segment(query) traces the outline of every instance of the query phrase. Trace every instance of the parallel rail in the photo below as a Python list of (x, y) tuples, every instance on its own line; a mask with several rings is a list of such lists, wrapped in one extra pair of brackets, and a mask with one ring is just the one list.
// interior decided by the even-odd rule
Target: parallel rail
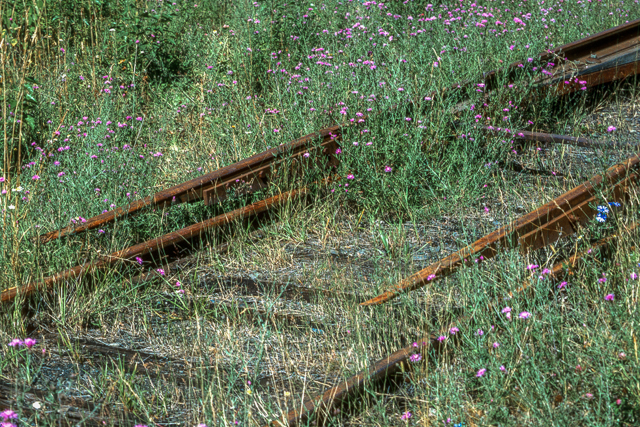
[[(350, 124), (327, 127), (315, 133), (306, 135), (284, 145), (278, 146), (235, 163), (167, 189), (125, 206), (88, 219), (83, 223), (44, 234), (40, 238), (43, 243), (63, 237), (97, 228), (113, 222), (120, 218), (133, 215), (145, 208), (204, 199), (206, 205), (210, 205), (224, 199), (229, 189), (241, 188), (246, 194), (267, 187), (285, 166), (291, 166), (293, 174), (303, 174), (302, 166), (306, 152), (317, 161), (321, 161), (318, 152), (325, 156), (327, 167), (334, 168), (338, 162), (335, 153), (338, 146), (337, 140), (341, 135), (341, 128)], [(319, 146), (313, 144), (321, 138)]]
[(598, 191), (603, 190), (607, 193), (611, 201), (623, 201), (630, 186), (640, 179), (640, 155), (635, 155), (623, 163), (609, 168), (605, 174), (596, 176), (537, 209), (519, 218), (513, 222), (481, 238), (475, 242), (403, 280), (391, 289), (361, 305), (376, 305), (385, 303), (403, 294), (417, 289), (434, 280), (450, 275), (464, 265), (470, 265), (481, 256), (486, 259), (496, 256), (500, 250), (518, 247), (523, 253), (540, 248), (555, 242), (561, 237), (575, 233), (579, 227), (597, 215), (596, 206)]
[[(485, 259), (497, 255), (499, 247), (513, 247), (517, 241), (524, 251), (540, 248), (574, 233), (579, 225), (593, 218), (597, 211), (590, 204), (594, 202), (596, 187), (605, 183), (612, 196), (611, 201), (622, 201), (633, 182), (637, 181), (640, 177), (636, 171), (640, 165), (640, 156), (634, 156), (624, 163), (610, 168), (606, 174), (597, 176), (532, 212), (523, 216), (510, 225), (485, 236), (469, 246), (424, 269), (397, 285), (394, 289), (360, 305), (375, 305), (385, 303), (401, 294), (418, 288), (435, 279), (434, 274), (438, 273), (438, 277), (444, 277), (466, 263), (473, 264), (471, 257), (483, 255)], [(412, 365), (409, 361), (412, 355), (419, 353), (426, 359), (429, 351), (440, 352), (445, 346), (437, 337), (446, 334), (450, 327), (470, 319), (467, 315), (463, 315), (441, 327), (436, 333), (432, 333), (416, 341), (423, 344), (417, 348), (412, 345), (405, 347), (378, 361), (369, 368), (327, 390), (322, 394), (303, 401), (300, 410), (293, 410), (267, 425), (273, 427), (298, 426), (316, 417), (315, 425), (319, 425), (341, 404), (363, 393), (365, 389), (399, 373), (411, 371)], [(567, 259), (555, 264), (551, 271), (551, 277), (558, 280), (571, 273), (571, 268), (591, 250), (575, 254)], [(598, 249), (612, 244), (618, 236), (612, 235), (595, 242), (591, 249)], [(531, 282), (527, 281), (513, 293), (520, 293), (530, 287)], [(628, 232), (637, 229), (639, 224), (635, 223), (628, 227)]]

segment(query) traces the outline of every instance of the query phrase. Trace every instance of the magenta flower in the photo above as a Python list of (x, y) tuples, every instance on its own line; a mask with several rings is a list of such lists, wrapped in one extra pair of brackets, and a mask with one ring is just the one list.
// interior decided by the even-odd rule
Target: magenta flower
[(164, 276), (165, 275), (165, 271), (161, 268), (158, 268), (156, 271), (162, 276)]
[(476, 335), (480, 336), (484, 335), (484, 333), (482, 329), (478, 329), (476, 333)]
[(504, 314), (506, 313), (510, 313), (512, 309), (508, 306), (504, 307), (506, 308), (503, 308), (501, 312)]
[(446, 340), (448, 338), (445, 336), (440, 336), (436, 339), (440, 342), (442, 342)]
[(143, 259), (139, 257), (137, 257), (135, 258), (137, 262), (141, 265), (143, 264)]
[(342, 152), (341, 148), (337, 148), (335, 151), (336, 156), (337, 155), (340, 155)]
[(540, 266), (535, 264), (531, 264), (526, 267), (528, 271), (529, 270), (534, 270), (538, 268)]
[(423, 359), (420, 353), (417, 353), (410, 356), (410, 361), (416, 363)]
[(0, 182), (4, 182), (5, 180), (5, 178), (4, 177), (0, 177)]
[(567, 282), (565, 281), (561, 282), (557, 287), (559, 289), (563, 289), (565, 286), (566, 288)]
[(607, 129), (608, 132), (612, 132), (616, 130), (617, 128), (614, 126), (609, 126)]
[(385, 166), (384, 171), (384, 172), (388, 173), (392, 172), (392, 167), (389, 166)]
[(0, 417), (5, 421), (12, 419), (17, 419), (18, 417), (17, 413), (9, 409), (6, 410), (0, 413)]
[(477, 372), (476, 377), (481, 377), (485, 375), (487, 370), (484, 368), (481, 369)]
[(519, 314), (519, 318), (524, 319), (526, 319), (530, 317), (531, 315), (532, 314), (526, 311), (524, 311)]
[(401, 419), (406, 421), (407, 420), (410, 418), (411, 418), (412, 414), (408, 411), (404, 413), (401, 417)]
[(614, 294), (611, 293), (611, 294), (606, 295), (605, 298), (606, 301), (614, 301)]
[(454, 326), (455, 327), (450, 328), (449, 332), (451, 335), (455, 335), (455, 334), (460, 331), (459, 330), (458, 328)]
[(40, 178), (37, 174), (33, 176), (32, 179), (33, 180), (39, 180)]
[(350, 180), (353, 180), (354, 179), (354, 175), (352, 174), (348, 174), (346, 178)]
[(17, 339), (13, 339), (8, 345), (15, 348), (15, 347), (19, 347), (24, 345), (24, 343), (22, 340), (15, 338)]
[(506, 367), (505, 369), (504, 365), (501, 365), (499, 369), (503, 372), (506, 372)]
[(493, 348), (495, 349), (499, 347), (501, 345), (497, 342), (494, 342), (493, 344)]
[(28, 348), (30, 349), (31, 348), (37, 343), (37, 339), (27, 338), (24, 340), (24, 345)]
[(636, 280), (638, 277), (638, 275), (634, 272), (633, 271), (630, 275), (630, 277), (632, 280)]

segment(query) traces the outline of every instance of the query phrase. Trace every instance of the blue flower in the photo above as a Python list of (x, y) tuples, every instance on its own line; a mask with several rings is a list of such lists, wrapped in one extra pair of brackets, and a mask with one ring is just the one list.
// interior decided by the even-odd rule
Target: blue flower
[(609, 202), (609, 205), (615, 207), (619, 207), (622, 205), (618, 202)]
[(597, 209), (599, 213), (605, 214), (609, 213), (609, 208), (606, 206), (597, 206)]
[(598, 213), (596, 217), (596, 220), (601, 223), (604, 223), (606, 221), (607, 217), (606, 215), (602, 213)]

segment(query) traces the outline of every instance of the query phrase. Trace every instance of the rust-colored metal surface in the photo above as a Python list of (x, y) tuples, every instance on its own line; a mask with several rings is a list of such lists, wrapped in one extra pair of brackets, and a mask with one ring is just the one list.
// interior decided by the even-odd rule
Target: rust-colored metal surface
[[(313, 415), (322, 418), (329, 414), (332, 408), (339, 405), (348, 398), (362, 392), (366, 384), (372, 384), (392, 375), (399, 373), (402, 369), (409, 370), (409, 359), (417, 350), (412, 346), (408, 346), (377, 362), (367, 370), (359, 373), (334, 387), (329, 389), (321, 395), (314, 397), (303, 402), (301, 410), (293, 410), (280, 419), (272, 421), (269, 425), (273, 427), (296, 426), (306, 423)], [(422, 348), (423, 353), (430, 346), (439, 344), (436, 335), (421, 340), (426, 343)], [(316, 425), (323, 424), (318, 419)]]
[[(639, 72), (637, 64), (638, 59), (637, 52), (640, 45), (640, 18), (628, 23), (618, 26), (540, 54), (538, 59), (552, 65), (545, 67), (548, 74), (538, 82), (542, 84), (557, 84), (562, 93), (571, 92), (584, 86), (577, 86), (573, 83), (564, 84), (571, 77), (579, 77), (579, 81), (587, 81), (586, 86), (592, 86), (621, 79)], [(525, 61), (518, 61), (502, 69), (494, 70), (484, 74), (484, 79), (487, 90), (494, 89), (498, 82), (498, 78), (504, 71), (508, 72), (507, 80), (512, 81), (515, 77), (515, 73), (521, 66), (525, 65)]]
[[(323, 129), (317, 133), (309, 134), (284, 145), (278, 146), (233, 164), (162, 191), (130, 204), (88, 219), (83, 223), (44, 234), (40, 238), (42, 242), (47, 242), (64, 236), (89, 230), (105, 225), (125, 216), (132, 215), (144, 208), (152, 206), (162, 206), (166, 204), (192, 201), (204, 198), (208, 205), (225, 198), (227, 190), (236, 189), (240, 193), (249, 193), (265, 187), (278, 174), (283, 174), (287, 168), (293, 174), (302, 174), (302, 166), (307, 159), (304, 154), (309, 152), (309, 158), (318, 163), (327, 158), (327, 166), (332, 167), (338, 163), (334, 153), (338, 147), (336, 140), (341, 136), (341, 129), (351, 124), (344, 124)], [(316, 146), (312, 143), (322, 138), (322, 143)], [(320, 152), (325, 156), (317, 155)]]
[(280, 194), (239, 209), (229, 212), (165, 235), (130, 247), (103, 257), (89, 264), (77, 266), (47, 278), (39, 283), (31, 283), (21, 287), (15, 287), (4, 290), (0, 295), (0, 302), (10, 302), (19, 295), (28, 296), (39, 290), (45, 290), (50, 288), (54, 285), (69, 280), (79, 278), (95, 270), (105, 268), (124, 260), (128, 260), (141, 256), (188, 241), (209, 230), (226, 225), (236, 220), (251, 217), (281, 205), (291, 200), (307, 194), (308, 190), (304, 188)]
[[(271, 422), (272, 427), (296, 426), (308, 422), (313, 416), (317, 417), (314, 425), (321, 425), (324, 418), (331, 413), (334, 408), (346, 400), (363, 392), (365, 385), (372, 385), (403, 371), (412, 371), (412, 365), (408, 359), (414, 354), (420, 354), (424, 361), (428, 356), (428, 351), (440, 352), (444, 345), (437, 339), (441, 335), (447, 335), (451, 326), (458, 325), (470, 319), (468, 315), (462, 315), (440, 328), (438, 333), (433, 333), (415, 342), (419, 344), (417, 348), (411, 345), (399, 350), (377, 362), (366, 371), (361, 372), (319, 395), (305, 401), (302, 405), (302, 409), (291, 411), (282, 418)], [(611, 245), (620, 236), (616, 234), (601, 239), (592, 245), (590, 249), (579, 252), (568, 258), (555, 264), (551, 270), (551, 276), (558, 280), (570, 273), (570, 268), (575, 266), (579, 260), (596, 249)], [(531, 281), (527, 280), (510, 295), (521, 293), (531, 287)], [(632, 223), (626, 230), (630, 232), (638, 228), (638, 223)]]
[(577, 227), (595, 216), (595, 206), (597, 189), (602, 185), (607, 186), (611, 192), (610, 201), (621, 201), (631, 183), (638, 180), (638, 175), (635, 171), (640, 165), (640, 156), (636, 155), (624, 163), (613, 166), (603, 175), (598, 175), (539, 208), (521, 217), (510, 224), (481, 238), (472, 244), (458, 251), (403, 280), (388, 291), (362, 304), (363, 305), (375, 305), (384, 303), (402, 294), (420, 288), (430, 281), (451, 274), (464, 264), (470, 264), (480, 257), (487, 259), (497, 255), (499, 249), (519, 246), (523, 252), (540, 248), (576, 231)]
[(588, 148), (612, 148), (621, 145), (629, 145), (634, 146), (638, 144), (628, 144), (612, 142), (595, 141), (587, 138), (577, 137), (539, 132), (535, 132), (520, 130), (513, 131), (501, 128), (497, 128), (492, 126), (486, 126), (481, 129), (495, 135), (504, 135), (505, 137), (512, 138), (517, 140), (539, 142), (545, 144), (562, 144)]

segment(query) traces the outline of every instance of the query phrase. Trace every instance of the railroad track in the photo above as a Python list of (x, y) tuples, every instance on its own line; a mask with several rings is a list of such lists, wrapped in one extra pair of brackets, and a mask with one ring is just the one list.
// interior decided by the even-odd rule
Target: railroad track
[[(340, 300), (365, 306), (379, 305), (454, 273), (465, 265), (497, 256), (501, 250), (520, 248), (523, 253), (540, 249), (576, 232), (597, 215), (597, 201), (624, 202), (640, 176), (640, 157), (636, 155), (598, 175), (550, 202), (405, 279), (384, 293), (366, 300), (353, 294), (284, 283), (265, 283), (244, 279), (227, 282), (228, 287), (240, 292), (245, 300), (210, 299), (205, 303), (221, 317), (245, 318), (250, 321), (272, 322), (312, 331), (327, 327), (325, 323), (294, 314), (284, 314), (247, 302), (246, 297), (264, 296), (267, 291), (284, 300), (298, 300), (311, 304), (320, 297)], [(344, 128), (350, 123), (327, 128), (163, 191), (132, 204), (89, 219), (86, 223), (45, 234), (40, 239), (45, 242), (97, 228), (135, 214), (151, 206), (161, 207), (200, 200), (209, 205), (224, 199), (230, 190), (237, 189), (249, 193), (264, 189), (285, 172), (297, 177), (303, 174), (308, 156), (331, 175), (337, 164), (335, 153)], [(576, 84), (592, 87), (638, 74), (640, 57), (640, 19), (542, 54), (539, 59), (545, 61), (558, 60), (550, 69), (551, 74), (535, 82), (541, 86), (555, 86), (562, 95), (579, 89)], [(97, 259), (91, 263), (75, 267), (35, 283), (2, 291), (0, 301), (11, 302), (18, 296), (27, 297), (38, 291), (50, 290), (56, 285), (140, 257), (152, 255), (201, 238), (205, 233), (238, 220), (251, 218), (309, 194), (307, 187), (281, 194)], [(425, 347), (407, 346), (389, 355), (367, 369), (312, 398), (304, 400), (300, 408), (290, 411), (284, 418), (272, 421), (269, 425), (298, 425), (314, 418), (319, 425), (334, 413), (340, 405), (360, 394), (370, 385), (384, 381), (393, 375), (412, 369), (408, 359), (418, 352), (427, 360), (430, 351), (443, 351), (438, 332), (424, 336)], [(177, 362), (150, 353), (114, 348), (99, 343), (77, 340), (76, 345), (114, 361), (123, 359), (129, 371), (155, 378), (159, 375), (148, 364), (162, 368)], [(510, 135), (515, 139), (552, 144), (557, 143), (589, 148), (612, 147), (611, 143), (561, 135), (511, 130)], [(502, 70), (493, 71), (483, 76), (489, 90), (496, 88), (500, 77), (505, 71), (510, 77), (520, 67), (518, 62)], [(76, 399), (78, 419), (93, 420), (98, 425), (105, 420), (91, 413), (92, 407)], [(558, 279), (570, 272), (564, 267), (577, 263), (583, 254), (577, 254), (552, 267), (552, 275)], [(155, 272), (133, 277), (132, 283), (141, 283), (159, 277)], [(601, 248), (614, 243), (614, 235), (595, 243), (594, 248)], [(175, 260), (165, 272), (183, 268), (180, 264), (183, 260)], [(488, 133), (500, 133), (503, 129), (483, 128)], [(215, 249), (220, 253), (228, 250), (229, 246), (224, 244)], [(188, 303), (197, 304), (196, 295), (189, 297)], [(459, 319), (442, 325), (445, 331)], [(526, 283), (516, 293), (530, 288)], [(190, 382), (179, 371), (181, 381)], [(9, 390), (11, 386), (3, 386), (0, 391)], [(4, 404), (0, 393), (0, 407)]]

